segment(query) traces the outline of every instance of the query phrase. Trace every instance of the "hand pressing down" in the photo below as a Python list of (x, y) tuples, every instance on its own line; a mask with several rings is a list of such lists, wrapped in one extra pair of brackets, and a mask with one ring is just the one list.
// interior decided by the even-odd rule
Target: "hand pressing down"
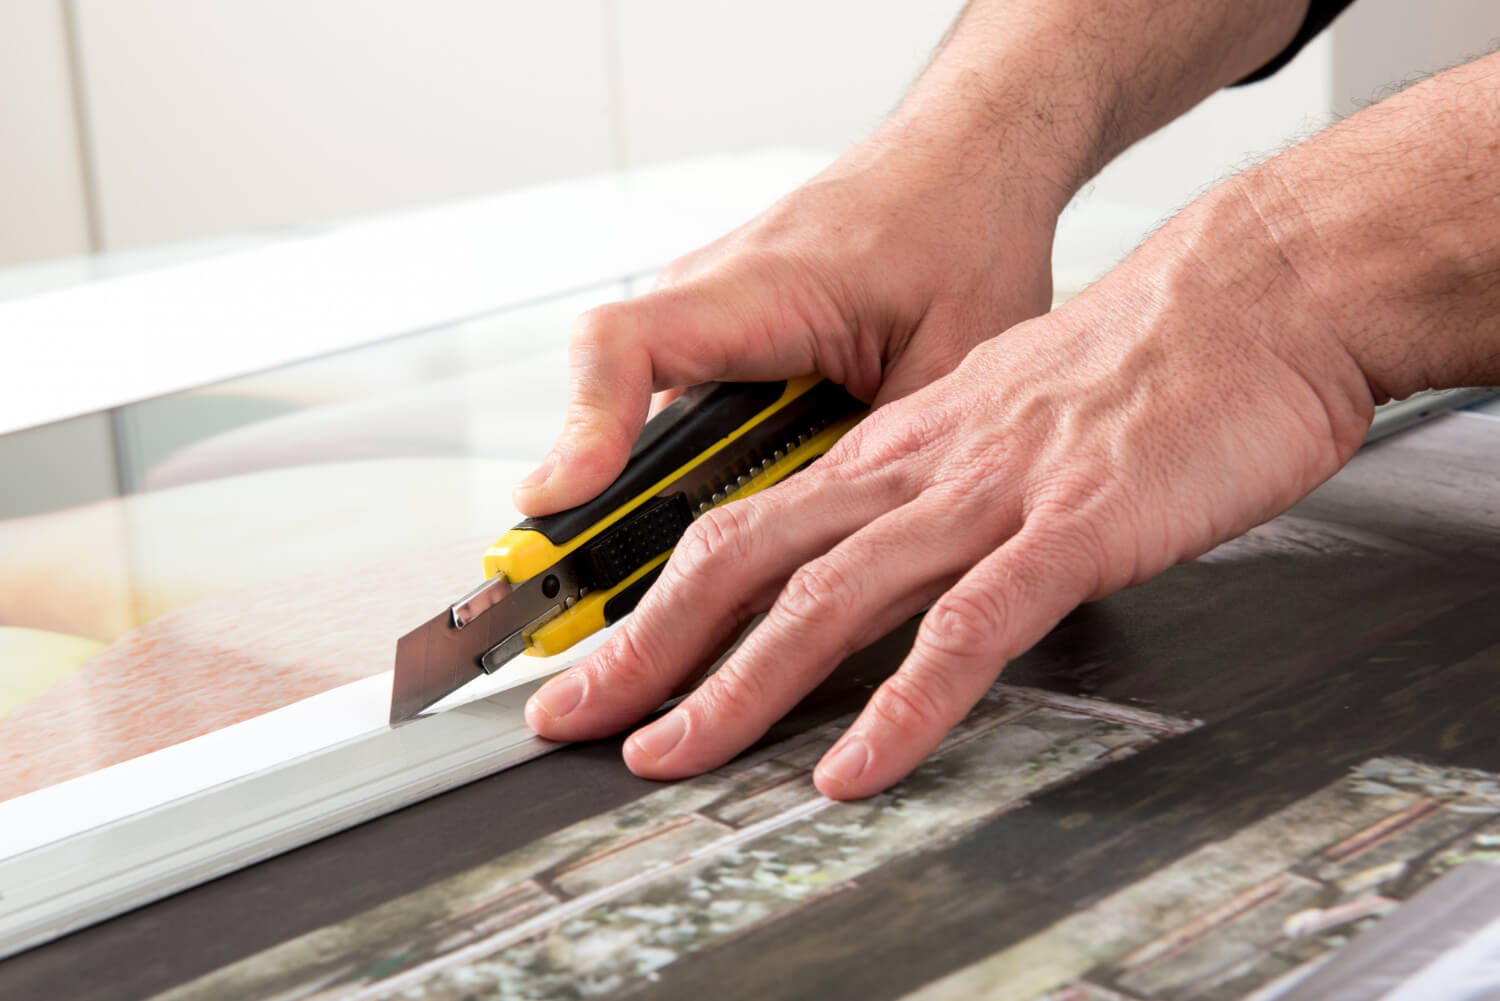
[(528, 721), (541, 735), (560, 740), (595, 739), (629, 726), (698, 678), (757, 613), (767, 616), (722, 667), (679, 705), (626, 741), (625, 760), (638, 775), (667, 780), (718, 767), (752, 743), (847, 657), (930, 604), (910, 653), (815, 770), (817, 788), (833, 798), (858, 798), (881, 791), (917, 766), (990, 687), (1007, 661), (1027, 650), (1072, 608), (1191, 558), (1285, 509), (1340, 467), (1360, 442), (1372, 405), (1360, 368), (1334, 338), (1270, 320), (1295, 307), (1296, 283), (1251, 288), (1241, 273), (1206, 268), (1183, 251), (1208, 229), (1241, 224), (1232, 199), (1221, 197), (1181, 217), (1094, 290), (975, 348), (954, 372), (876, 410), (815, 465), (776, 487), (709, 513), (690, 528), (653, 589), (605, 648), (543, 688), (528, 705)]
[[(626, 740), (625, 759), (639, 775), (669, 780), (716, 767), (747, 747), (848, 655), (931, 603), (909, 655), (819, 764), (814, 781), (830, 797), (859, 798), (885, 789), (920, 763), (991, 685), (1007, 661), (1028, 649), (1075, 605), (1145, 579), (1281, 512), (1338, 469), (1358, 447), (1377, 401), (1423, 388), (1500, 383), (1500, 173), (1492, 169), (1500, 146), (1500, 54), (1436, 76), (1364, 111), (1199, 198), (1099, 283), (1055, 312), (1011, 326), (1018, 297), (965, 271), (951, 288), (938, 268), (911, 288), (960, 291), (914, 314), (916, 335), (866, 339), (858, 332), (910, 330), (889, 322), (828, 332), (813, 319), (779, 340), (775, 309), (728, 310), (763, 321), (739, 339), (684, 332), (670, 339), (645, 324), (618, 331), (621, 342), (574, 370), (601, 407), (643, 415), (645, 390), (696, 380), (858, 375), (866, 389), (932, 350), (928, 378), (909, 379), (819, 462), (776, 487), (712, 512), (692, 525), (659, 580), (607, 645), (533, 696), (526, 718), (541, 735), (567, 741), (599, 737), (629, 726), (695, 681), (758, 612), (767, 615), (723, 665), (675, 708)], [(862, 289), (858, 302), (885, 302), (900, 267), (872, 279), (857, 256), (830, 270), (814, 266), (812, 288)], [(517, 506), (540, 515), (561, 499), (521, 495)], [(956, 345), (977, 344), (950, 373), (942, 361)], [(687, 357), (713, 362), (688, 373), (659, 363)], [(826, 359), (869, 358), (863, 366), (829, 368)], [(1004, 216), (976, 216), (982, 234)], [(735, 286), (733, 265), (712, 281)], [(944, 318), (926, 340), (926, 318)], [(938, 245), (914, 242), (919, 258)]]

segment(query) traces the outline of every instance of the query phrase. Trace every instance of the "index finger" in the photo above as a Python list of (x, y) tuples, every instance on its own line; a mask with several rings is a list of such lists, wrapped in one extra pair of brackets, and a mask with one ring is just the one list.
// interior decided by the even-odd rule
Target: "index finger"
[(755, 280), (721, 278), (670, 287), (633, 300), (599, 307), (581, 316), (569, 341), (570, 388), (564, 428), (541, 467), (517, 486), (512, 497), (521, 513), (537, 516), (576, 506), (597, 495), (620, 474), (645, 422), (652, 392), (721, 379), (768, 380), (811, 372), (816, 365), (803, 337), (766, 337), (775, 307)]

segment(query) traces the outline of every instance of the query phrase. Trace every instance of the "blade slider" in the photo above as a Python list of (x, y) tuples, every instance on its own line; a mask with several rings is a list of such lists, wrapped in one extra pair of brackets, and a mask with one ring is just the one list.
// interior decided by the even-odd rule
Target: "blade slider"
[(528, 637), (538, 628), (558, 615), (564, 610), (564, 605), (560, 603), (534, 619), (521, 629), (512, 634), (486, 651), (480, 658), (480, 666), (487, 674), (491, 674), (525, 651)]
[(500, 574), (485, 581), (453, 604), (450, 610), (453, 627), (460, 630), (476, 619), (484, 612), (510, 593), (509, 583), (504, 574)]

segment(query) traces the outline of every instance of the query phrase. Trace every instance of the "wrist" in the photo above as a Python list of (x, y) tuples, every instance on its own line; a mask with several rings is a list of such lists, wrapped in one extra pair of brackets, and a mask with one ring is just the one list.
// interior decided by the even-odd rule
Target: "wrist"
[(1248, 0), (1235, 4), (1208, 4), (1194, 0), (970, 0), (951, 34), (882, 133), (910, 143), (915, 138), (965, 166), (966, 175), (996, 187), (1024, 186), (1038, 214), (1055, 219), (1075, 193), (1121, 151), (1173, 119), (1206, 96), (1262, 66), (1287, 44), (1299, 27), (1306, 4), (1290, 0)]
[(1500, 86), (1500, 56), (1491, 56), (1432, 78), (1360, 113), (1245, 174), (1239, 183), (1274, 240), (1277, 254), (1307, 292), (1308, 301), (1359, 366), (1375, 401), (1405, 397), (1423, 389), (1492, 384), (1500, 377), (1500, 341), (1493, 318), (1500, 313), (1500, 187), (1493, 170), (1500, 116), (1493, 111)]
[(816, 218), (824, 221), (828, 241), (858, 250), (867, 274), (888, 276), (886, 280), (927, 289), (931, 293), (962, 286), (966, 275), (978, 283), (1013, 282), (1047, 285), (1033, 308), (1040, 313), (1050, 305), (1050, 268), (1053, 236), (1065, 200), (1039, 195), (1024, 178), (993, 169), (992, 164), (971, 162), (954, 150), (964, 141), (943, 123), (895, 120), (852, 148), (816, 178), (776, 207), (774, 215), (795, 220), (800, 228)]
[(1090, 320), (1095, 326), (1124, 325), (1137, 327), (1142, 337), (1245, 372), (1244, 394), (1254, 396), (1264, 391), (1255, 380), (1272, 371), (1289, 372), (1318, 401), (1322, 418), (1308, 430), (1331, 443), (1345, 460), (1360, 445), (1373, 414), (1374, 400), (1364, 369), (1342, 335), (1338, 318), (1321, 285), (1288, 256), (1288, 241), (1300, 242), (1308, 224), (1291, 206), (1269, 219), (1262, 187), (1273, 180), (1253, 170), (1224, 182), (1194, 201), (1147, 240), (1117, 268), (1074, 302), (1096, 296), (1103, 311)]
[(1024, 212), (1032, 223), (1051, 229), (1070, 200), (1107, 160), (1100, 97), (1094, 84), (1078, 77), (1064, 87), (1044, 79), (1029, 52), (990, 56), (1001, 69), (990, 72), (938, 63), (926, 72), (890, 118), (866, 143), (882, 152), (913, 157), (944, 169), (950, 182), (1010, 203), (1011, 212)]

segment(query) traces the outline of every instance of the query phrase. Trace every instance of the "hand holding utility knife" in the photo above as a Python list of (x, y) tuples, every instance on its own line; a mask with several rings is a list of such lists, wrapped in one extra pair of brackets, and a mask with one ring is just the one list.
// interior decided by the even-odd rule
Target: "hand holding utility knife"
[(527, 518), (495, 542), (483, 555), (485, 582), (398, 641), (390, 721), (393, 726), (417, 717), (427, 708), (480, 675), (493, 673), (519, 654), (554, 655), (628, 614), (648, 589), (691, 522), (714, 508), (768, 487), (803, 468), (826, 451), (865, 414), (866, 406), (833, 383), (810, 377), (771, 383), (713, 383), (691, 389), (648, 422), (621, 475), (593, 501), (541, 518)]

